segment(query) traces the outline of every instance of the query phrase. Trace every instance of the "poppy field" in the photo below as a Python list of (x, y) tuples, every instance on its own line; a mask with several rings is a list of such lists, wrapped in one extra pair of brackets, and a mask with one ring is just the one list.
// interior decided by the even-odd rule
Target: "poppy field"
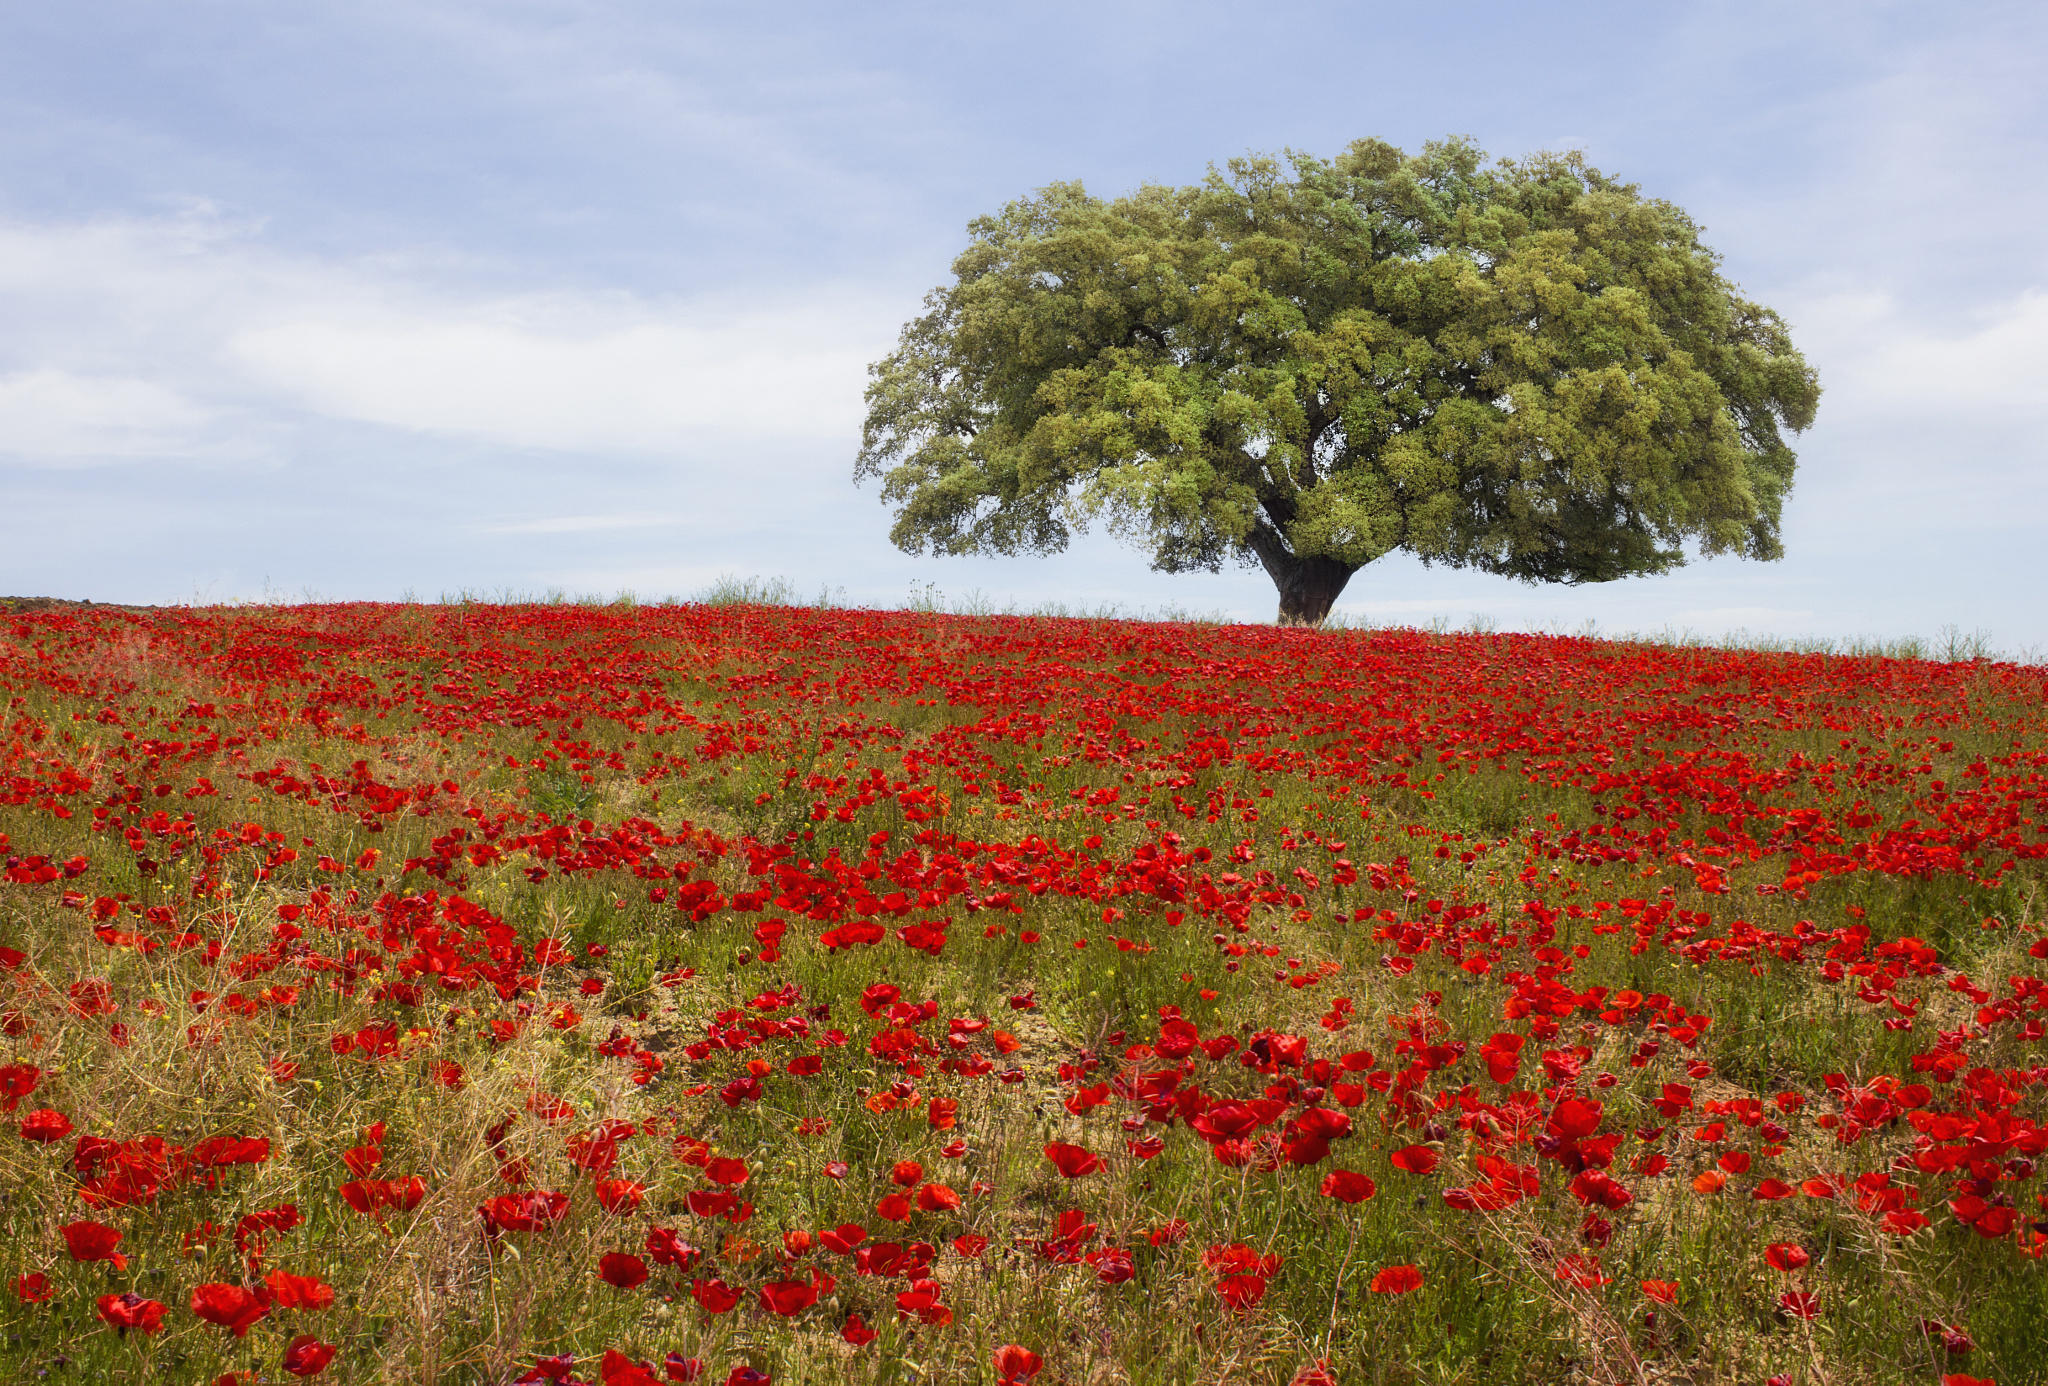
[(1060, 1383), (2048, 1383), (2048, 931), (2048, 673), (2024, 666), (1663, 647), (1563, 637), (1292, 629), (761, 607), (443, 605), (0, 610), (0, 1377), (49, 1382)]

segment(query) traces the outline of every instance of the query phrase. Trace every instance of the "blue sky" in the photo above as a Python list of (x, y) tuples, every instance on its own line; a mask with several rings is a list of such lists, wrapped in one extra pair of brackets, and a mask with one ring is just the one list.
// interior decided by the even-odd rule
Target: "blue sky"
[(72, 3), (0, 9), (0, 592), (136, 601), (430, 597), (453, 589), (690, 594), (721, 574), (777, 576), (863, 604), (898, 605), (924, 584), (1001, 603), (1183, 607), (1266, 619), (1275, 598), (1258, 570), (1170, 579), (1100, 535), (1044, 560), (913, 560), (887, 545), (887, 511), (850, 481), (865, 373), (963, 246), (967, 220), (1052, 181), (1079, 178), (1098, 194), (1198, 179), (1212, 160), (1291, 147), (1329, 155), (1367, 134), (1408, 147), (1456, 132), (1503, 156), (1567, 147), (1693, 213), (1735, 283), (1785, 316), (1826, 389), (1786, 514), (1782, 563), (1711, 560), (1665, 577), (1585, 588), (1537, 588), (1388, 558), (1358, 573), (1339, 609), (1383, 623), (1489, 618), (1501, 627), (1896, 636), (1962, 626), (2012, 651), (2048, 649), (2048, 184), (2047, 11), (2036, 4), (1409, 5), (1140, 3), (723, 5), (578, 3)]

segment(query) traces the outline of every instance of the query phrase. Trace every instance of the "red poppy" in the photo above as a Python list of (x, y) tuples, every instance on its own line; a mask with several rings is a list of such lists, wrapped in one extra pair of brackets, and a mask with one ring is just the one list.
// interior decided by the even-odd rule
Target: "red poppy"
[(1278, 1273), (1283, 1259), (1276, 1253), (1260, 1254), (1240, 1242), (1211, 1246), (1204, 1251), (1202, 1258), (1204, 1266), (1220, 1275), (1252, 1274), (1270, 1278)]
[(607, 1349), (600, 1361), (598, 1373), (602, 1386), (660, 1386), (651, 1363), (634, 1361), (616, 1349)]
[(1647, 1279), (1641, 1282), (1641, 1288), (1645, 1296), (1658, 1303), (1669, 1304), (1675, 1303), (1680, 1287), (1677, 1283), (1663, 1280)]
[(628, 1215), (640, 1206), (645, 1196), (644, 1187), (635, 1181), (615, 1179), (599, 1179), (595, 1185), (595, 1195), (599, 1204), (606, 1212), (620, 1216)]
[(819, 1287), (808, 1281), (778, 1281), (762, 1286), (759, 1298), (761, 1307), (778, 1316), (791, 1317), (802, 1312), (815, 1303), (819, 1297)]
[(895, 1163), (891, 1172), (891, 1181), (900, 1187), (909, 1187), (918, 1183), (923, 1177), (923, 1167), (919, 1162), (912, 1160), (902, 1160)]
[(1802, 1245), (1794, 1243), (1773, 1243), (1766, 1248), (1765, 1258), (1772, 1267), (1782, 1272), (1789, 1273), (1799, 1270), (1809, 1264), (1811, 1257)]
[(1390, 1160), (1395, 1168), (1417, 1175), (1427, 1175), (1437, 1167), (1440, 1157), (1437, 1151), (1425, 1145), (1411, 1145), (1391, 1153)]
[(18, 1276), (13, 1285), (13, 1290), (18, 1300), (25, 1303), (45, 1302), (52, 1298), (53, 1293), (46, 1275), (41, 1272), (29, 1272)]
[(722, 1190), (692, 1190), (685, 1196), (685, 1202), (693, 1216), (706, 1219), (722, 1216), (738, 1206), (739, 1201), (732, 1193)]
[(1375, 1182), (1365, 1174), (1338, 1168), (1325, 1176), (1320, 1187), (1321, 1195), (1349, 1204), (1355, 1204), (1372, 1198), (1377, 1190)]
[(727, 1285), (720, 1279), (705, 1280), (697, 1279), (692, 1282), (692, 1295), (702, 1308), (713, 1314), (724, 1314), (734, 1308), (739, 1302), (741, 1296), (739, 1291)]
[(613, 1251), (605, 1254), (600, 1259), (597, 1275), (606, 1283), (620, 1290), (631, 1289), (645, 1282), (649, 1276), (648, 1266), (640, 1257), (627, 1253)]
[(521, 1193), (497, 1196), (486, 1200), (478, 1209), (488, 1232), (511, 1231), (519, 1232), (543, 1230), (560, 1221), (567, 1213), (570, 1201), (566, 1193), (532, 1190)]
[(1262, 1275), (1227, 1275), (1216, 1282), (1215, 1291), (1229, 1309), (1238, 1312), (1245, 1312), (1257, 1306), (1265, 1296), (1268, 1282)]
[(989, 1244), (989, 1238), (978, 1234), (964, 1234), (955, 1238), (953, 1244), (959, 1254), (970, 1259), (979, 1258)]
[(844, 1255), (849, 1253), (867, 1237), (867, 1230), (859, 1224), (847, 1223), (818, 1233), (818, 1241), (833, 1253)]
[(1071, 1179), (1102, 1171), (1107, 1167), (1100, 1156), (1080, 1146), (1057, 1142), (1046, 1144), (1044, 1151), (1045, 1157), (1054, 1164), (1062, 1176)]
[(1386, 1267), (1376, 1273), (1368, 1288), (1374, 1293), (1391, 1295), (1406, 1294), (1419, 1288), (1426, 1282), (1423, 1273), (1413, 1263)]
[(269, 1314), (272, 1308), (267, 1290), (253, 1291), (244, 1286), (220, 1283), (206, 1283), (195, 1287), (191, 1293), (190, 1310), (203, 1320), (228, 1329), (238, 1338), (246, 1336), (249, 1328)]
[(839, 1332), (842, 1339), (856, 1348), (865, 1346), (875, 1340), (878, 1335), (877, 1331), (871, 1328), (865, 1323), (860, 1314), (851, 1312)]
[(331, 1286), (313, 1276), (299, 1276), (276, 1268), (266, 1276), (265, 1283), (275, 1304), (279, 1307), (291, 1309), (319, 1310), (331, 1307), (335, 1301), (335, 1293)]
[(410, 1210), (423, 1200), (427, 1189), (423, 1177), (415, 1175), (404, 1179), (370, 1179), (345, 1183), (338, 1189), (344, 1201), (356, 1212), (367, 1215), (386, 1208), (401, 1211)]
[(101, 1295), (96, 1302), (97, 1312), (104, 1321), (122, 1332), (133, 1328), (145, 1334), (153, 1334), (161, 1331), (165, 1306), (161, 1303), (131, 1293)]
[(652, 1228), (646, 1235), (644, 1247), (656, 1264), (674, 1266), (686, 1271), (696, 1263), (702, 1253), (697, 1248), (681, 1240), (675, 1230), (664, 1228)]
[(1020, 1345), (1006, 1344), (995, 1349), (992, 1355), (993, 1365), (1005, 1386), (1011, 1383), (1027, 1382), (1042, 1369), (1043, 1363), (1040, 1355)]
[(1780, 1295), (1778, 1302), (1779, 1310), (1789, 1316), (1810, 1320), (1819, 1314), (1819, 1304), (1816, 1296), (1810, 1292), (1789, 1291)]
[(313, 1335), (305, 1334), (294, 1337), (285, 1349), (282, 1358), (282, 1368), (289, 1374), (304, 1378), (319, 1375), (328, 1367), (339, 1351), (336, 1345), (323, 1342)]
[(124, 1235), (117, 1229), (90, 1221), (78, 1221), (63, 1226), (59, 1229), (64, 1237), (71, 1259), (81, 1262), (108, 1261), (118, 1271), (126, 1269), (127, 1257), (114, 1250)]
[(925, 1212), (933, 1212), (957, 1210), (961, 1205), (961, 1196), (949, 1186), (942, 1183), (928, 1183), (920, 1191), (917, 1198), (917, 1206)]
[(717, 1157), (708, 1161), (704, 1167), (705, 1176), (715, 1183), (731, 1188), (736, 1188), (748, 1182), (751, 1172), (744, 1160), (727, 1157)]
[(42, 1072), (36, 1065), (24, 1063), (0, 1065), (0, 1112), (11, 1112), (15, 1110), (21, 1099), (33, 1093), (38, 1085)]
[(54, 1143), (70, 1135), (74, 1128), (70, 1119), (61, 1112), (45, 1108), (32, 1112), (20, 1121), (20, 1135), (25, 1140), (40, 1143)]

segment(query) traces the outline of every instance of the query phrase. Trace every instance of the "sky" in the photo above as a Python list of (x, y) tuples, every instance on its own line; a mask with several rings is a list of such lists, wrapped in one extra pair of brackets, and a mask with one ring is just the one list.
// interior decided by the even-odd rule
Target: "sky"
[(1825, 390), (1783, 519), (1784, 560), (1709, 559), (1657, 578), (1545, 588), (1388, 557), (1357, 573), (1337, 610), (1371, 623), (1855, 639), (1971, 632), (2013, 655), (2048, 652), (2048, 83), (2048, 6), (1998, 3), (1372, 4), (1160, 2), (711, 5), (590, 0), (112, 3), (0, 7), (0, 593), (154, 603), (613, 592), (688, 597), (724, 576), (777, 578), (848, 604), (1162, 609), (1270, 620), (1275, 593), (1259, 569), (1166, 577), (1103, 534), (1047, 558), (934, 559), (895, 551), (877, 490), (852, 482), (866, 374), (966, 244), (966, 222), (1057, 180), (1113, 196), (1146, 183), (1190, 184), (1233, 155), (1297, 149), (1328, 156), (1369, 134), (1407, 148), (1457, 133), (1497, 156), (1565, 149), (1688, 210), (1742, 292), (1780, 311)]

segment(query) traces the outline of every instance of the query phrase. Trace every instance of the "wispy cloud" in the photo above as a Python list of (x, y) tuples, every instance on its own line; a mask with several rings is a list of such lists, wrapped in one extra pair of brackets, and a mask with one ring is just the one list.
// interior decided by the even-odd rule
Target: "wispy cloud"
[(0, 454), (50, 465), (87, 465), (107, 461), (175, 458), (216, 452), (217, 440), (209, 432), (215, 413), (171, 389), (147, 380), (115, 376), (83, 376), (45, 368), (0, 377)]
[(902, 304), (875, 294), (804, 284), (778, 299), (567, 291), (543, 285), (524, 292), (465, 290), (449, 266), (289, 255), (269, 247), (258, 231), (201, 212), (194, 215), (75, 224), (18, 222), (0, 227), (0, 310), (10, 329), (0, 347), (0, 450), (31, 466), (251, 450), (259, 425), (287, 428), (323, 418), (511, 448), (679, 459), (750, 446), (837, 440), (849, 456), (859, 424), (866, 364), (891, 342)]

